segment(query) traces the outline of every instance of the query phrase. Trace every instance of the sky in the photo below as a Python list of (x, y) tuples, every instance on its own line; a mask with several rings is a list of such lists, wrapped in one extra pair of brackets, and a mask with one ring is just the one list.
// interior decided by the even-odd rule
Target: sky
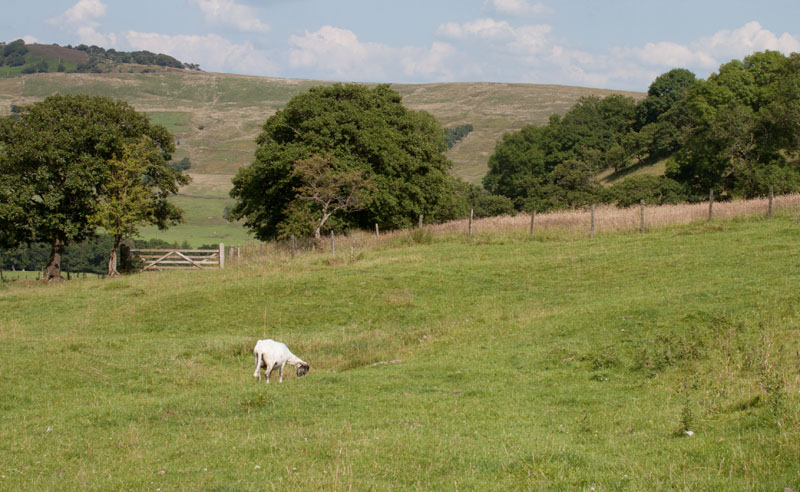
[(406, 83), (461, 82), (473, 81), (569, 85), (645, 92), (655, 77), (673, 68), (687, 68), (703, 79), (724, 63), (767, 49), (790, 53), (800, 51), (800, 0), (668, 0), (400, 0), (13, 0), (5, 2), (0, 19), (0, 40), (97, 46), (125, 51), (145, 50), (168, 54), (184, 62), (197, 63), (205, 71), (336, 81)]

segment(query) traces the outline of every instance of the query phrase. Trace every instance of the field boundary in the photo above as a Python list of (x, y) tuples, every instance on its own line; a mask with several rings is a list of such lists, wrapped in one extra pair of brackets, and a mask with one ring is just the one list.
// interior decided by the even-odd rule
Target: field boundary
[(132, 249), (131, 254), (143, 261), (144, 265), (142, 271), (176, 270), (193, 270), (214, 268), (225, 269), (225, 251), (224, 244), (220, 242), (219, 249)]

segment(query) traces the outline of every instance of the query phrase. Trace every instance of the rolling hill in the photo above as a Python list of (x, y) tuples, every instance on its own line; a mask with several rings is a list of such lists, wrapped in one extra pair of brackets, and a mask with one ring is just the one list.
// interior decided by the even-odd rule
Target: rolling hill
[[(16, 77), (0, 78), (0, 114), (9, 114), (13, 105), (23, 105), (38, 101), (53, 93), (80, 93), (125, 99), (139, 111), (147, 112), (154, 122), (165, 125), (175, 136), (178, 143), (175, 159), (190, 157), (194, 183), (182, 190), (180, 200), (187, 213), (187, 224), (164, 234), (150, 229), (146, 235), (171, 240), (189, 238), (191, 243), (244, 241), (247, 237), (238, 225), (228, 224), (223, 218), (224, 209), (232, 204), (227, 194), (232, 177), (239, 168), (251, 162), (255, 145), (254, 140), (265, 120), (285, 105), (290, 98), (314, 86), (334, 83), (308, 80), (297, 80), (177, 70), (158, 73), (109, 73), (103, 74), (43, 73)], [(487, 170), (487, 163), (497, 141), (505, 133), (517, 130), (527, 124), (544, 124), (552, 113), (564, 114), (581, 96), (621, 93), (639, 99), (645, 94), (565, 86), (497, 83), (440, 83), (436, 84), (393, 85), (409, 108), (429, 111), (446, 127), (470, 123), (475, 129), (447, 153), (454, 164), (453, 173), (470, 182), (478, 183)]]

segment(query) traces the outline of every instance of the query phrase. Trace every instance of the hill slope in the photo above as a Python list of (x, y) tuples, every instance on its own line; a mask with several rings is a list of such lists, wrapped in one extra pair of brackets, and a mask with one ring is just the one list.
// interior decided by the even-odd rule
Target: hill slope
[[(796, 267), (797, 223), (786, 216), (773, 220), (749, 219), (670, 228), (647, 234), (608, 235), (582, 241), (532, 241), (502, 236), (441, 240), (425, 245), (386, 241), (377, 250), (356, 250), (330, 263), (326, 256), (271, 256), (259, 262), (220, 271), (147, 274), (106, 281), (83, 280), (57, 286), (0, 284), (0, 342), (3, 348), (0, 385), (1, 488), (9, 490), (265, 490), (479, 490), (779, 490), (798, 487), (797, 465), (800, 454), (800, 403), (797, 368), (800, 279)], [(312, 366), (309, 376), (268, 385), (253, 382), (252, 346), (257, 338), (278, 338)]]
[[(0, 114), (8, 114), (12, 105), (22, 105), (37, 101), (53, 93), (81, 93), (125, 99), (140, 111), (148, 112), (154, 122), (166, 125), (179, 142), (175, 159), (190, 158), (195, 184), (183, 190), (184, 204), (190, 204), (190, 224), (203, 228), (211, 226), (216, 229), (195, 242), (242, 241), (245, 237), (241, 228), (226, 223), (222, 217), (225, 207), (232, 203), (227, 197), (230, 181), (237, 169), (251, 162), (255, 146), (254, 140), (265, 120), (295, 95), (326, 82), (269, 78), (188, 71), (163, 73), (64, 74), (52, 73), (0, 79)], [(415, 85), (393, 85), (409, 108), (429, 111), (446, 127), (470, 123), (475, 129), (450, 150), (448, 155), (454, 164), (454, 174), (477, 184), (486, 172), (488, 159), (500, 137), (527, 124), (543, 124), (552, 113), (564, 114), (580, 97), (590, 95), (605, 96), (619, 91), (548, 85), (485, 83), (444, 83)], [(148, 235), (173, 239), (171, 235), (160, 234), (148, 229)], [(172, 233), (178, 238), (188, 235), (179, 229)], [(623, 93), (638, 98), (644, 96), (640, 93)], [(203, 203), (193, 203), (194, 199), (206, 199)]]

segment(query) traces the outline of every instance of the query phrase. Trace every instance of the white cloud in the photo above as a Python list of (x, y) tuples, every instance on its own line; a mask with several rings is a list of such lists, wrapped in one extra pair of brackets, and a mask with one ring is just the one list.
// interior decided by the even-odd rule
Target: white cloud
[(490, 18), (486, 18), (460, 24), (456, 23), (448, 23), (440, 25), (437, 29), (436, 34), (443, 37), (455, 40), (462, 40), (472, 38), (487, 40), (490, 39), (501, 39), (510, 40), (515, 37), (515, 30), (507, 21), (496, 21)]
[(508, 46), (515, 50), (530, 53), (537, 53), (548, 49), (552, 42), (551, 38), (552, 28), (548, 25), (533, 25), (531, 26), (524, 26), (514, 30), (514, 40)]
[(759, 22), (752, 21), (737, 29), (731, 30), (721, 30), (709, 38), (703, 38), (696, 43), (697, 49), (717, 58), (741, 58), (757, 51), (772, 50), (788, 54), (794, 52), (800, 52), (800, 40), (787, 33), (778, 36), (772, 32), (763, 28)]
[(386, 75), (381, 64), (381, 59), (390, 59), (389, 54), (390, 48), (386, 45), (375, 43), (362, 43), (352, 31), (331, 26), (324, 26), (314, 33), (306, 31), (304, 36), (292, 35), (289, 40), (290, 47), (289, 62), (292, 67), (299, 68), (311, 68), (321, 73), (340, 78), (355, 78), (364, 77), (380, 79), (384, 79)]
[(119, 42), (116, 47), (123, 49), (144, 50), (167, 54), (185, 62), (197, 63), (205, 70), (260, 75), (276, 75), (277, 68), (265, 51), (256, 49), (250, 41), (238, 44), (230, 41), (216, 34), (200, 35), (171, 35), (128, 31), (119, 35)]
[(616, 49), (611, 51), (618, 57), (631, 57), (648, 66), (672, 67), (701, 67), (707, 69), (712, 69), (719, 65), (717, 61), (707, 53), (701, 50), (694, 49), (688, 46), (670, 42), (661, 42), (653, 43), (651, 42), (642, 47), (627, 49)]
[(786, 33), (779, 36), (763, 28), (757, 21), (752, 21), (737, 29), (719, 31), (711, 36), (701, 38), (689, 44), (681, 44), (665, 41), (648, 43), (641, 47), (627, 48), (617, 48), (611, 51), (618, 58), (630, 57), (635, 59), (645, 66), (669, 68), (684, 67), (705, 72), (713, 70), (722, 64), (732, 59), (741, 58), (758, 51), (773, 50), (787, 54), (800, 51), (800, 40)]
[(553, 27), (543, 24), (514, 27), (505, 21), (497, 21), (491, 18), (487, 18), (461, 24), (451, 23), (440, 25), (435, 32), (438, 36), (456, 41), (477, 41), (490, 48), (507, 52), (527, 54), (540, 53), (549, 49), (552, 45), (551, 35)]
[(331, 78), (343, 80), (376, 81), (388, 81), (395, 82), (429, 80), (439, 81), (452, 79), (456, 72), (449, 67), (458, 55), (451, 45), (441, 42), (435, 43), (429, 48), (409, 46), (395, 48), (381, 43), (363, 42), (352, 31), (331, 26), (324, 26), (315, 32), (306, 32), (301, 36), (291, 36), (290, 41), (289, 64), (292, 68), (312, 70), (316, 77)]
[(514, 16), (525, 16), (529, 17), (547, 15), (551, 14), (552, 10), (541, 3), (532, 4), (526, 0), (486, 0), (484, 6), (500, 14), (506, 14)]
[(460, 58), (457, 52), (453, 46), (448, 43), (437, 42), (432, 45), (430, 49), (406, 48), (401, 60), (404, 75), (410, 79), (425, 80), (448, 81), (452, 81), (455, 74), (449, 67), (451, 65), (459, 65), (455, 61)]
[(211, 24), (218, 24), (230, 27), (242, 32), (267, 33), (270, 29), (269, 25), (263, 23), (257, 18), (255, 9), (251, 7), (237, 3), (235, 0), (189, 0), (190, 3), (198, 7), (204, 15), (205, 19)]
[(100, 26), (99, 19), (105, 16), (107, 7), (101, 0), (79, 0), (76, 4), (58, 16), (48, 19), (47, 23), (56, 26), (65, 31), (76, 34), (79, 42), (91, 45), (107, 46), (113, 42), (109, 37), (98, 32), (98, 27)]
[(30, 35), (26, 35), (21, 38), (26, 44), (31, 44), (40, 42), (39, 41), (39, 39), (34, 36)]
[(107, 6), (100, 0), (79, 0), (75, 5), (59, 16), (48, 21), (54, 24), (59, 24), (64, 23), (72, 25), (87, 25), (97, 27), (98, 23), (94, 20), (105, 16)]

